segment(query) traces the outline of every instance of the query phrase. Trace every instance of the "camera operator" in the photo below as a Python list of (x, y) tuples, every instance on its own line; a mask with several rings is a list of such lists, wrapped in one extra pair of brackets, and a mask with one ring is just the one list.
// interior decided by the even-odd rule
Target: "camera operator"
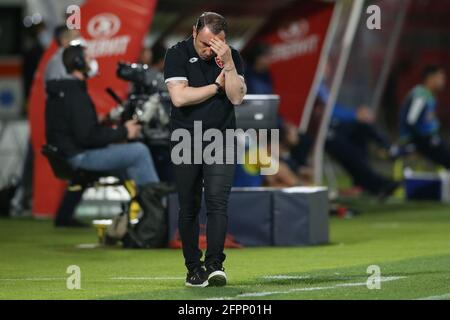
[[(58, 47), (58, 49), (48, 62), (44, 74), (45, 83), (56, 81), (67, 79), (69, 76), (64, 66), (62, 56), (64, 49), (68, 47), (72, 41), (79, 41), (80, 33), (77, 29), (70, 30), (65, 24), (55, 27), (54, 35), (54, 39)], [(87, 225), (73, 218), (77, 206), (81, 201), (84, 189), (81, 190), (73, 191), (66, 190), (57, 211), (54, 222), (55, 227), (87, 227)]]
[(88, 78), (90, 58), (86, 56), (85, 48), (79, 45), (71, 45), (65, 49), (62, 56), (64, 65), (69, 75), (67, 79), (47, 82), (46, 131), (47, 143), (57, 147), (62, 155), (66, 157), (73, 168), (86, 170), (116, 172), (120, 175), (124, 174), (128, 178), (134, 180), (138, 189), (138, 200), (145, 214), (150, 210), (149, 205), (145, 199), (153, 197), (155, 184), (159, 182), (149, 150), (144, 144), (138, 142), (128, 143), (123, 142), (137, 138), (141, 132), (141, 127), (136, 120), (130, 120), (114, 128), (103, 126), (99, 123), (93, 102), (87, 92), (86, 78)]

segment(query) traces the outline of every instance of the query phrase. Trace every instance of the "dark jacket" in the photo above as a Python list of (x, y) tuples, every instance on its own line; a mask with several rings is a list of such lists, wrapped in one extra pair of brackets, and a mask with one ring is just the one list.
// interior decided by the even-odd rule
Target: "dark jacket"
[(102, 126), (98, 121), (94, 105), (88, 94), (85, 81), (81, 81), (76, 79), (67, 79), (69, 80), (48, 81), (46, 84), (47, 95), (45, 117), (46, 123), (46, 135), (47, 143), (58, 147), (61, 153), (68, 158), (72, 157), (88, 149), (101, 148), (109, 144), (126, 140), (127, 136), (127, 131), (125, 127), (121, 126), (115, 129)]

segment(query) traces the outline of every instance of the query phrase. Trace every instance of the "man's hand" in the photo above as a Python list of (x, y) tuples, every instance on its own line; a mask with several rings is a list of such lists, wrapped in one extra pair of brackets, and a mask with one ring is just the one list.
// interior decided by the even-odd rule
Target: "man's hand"
[(224, 73), (224, 84), (225, 92), (228, 98), (233, 105), (237, 105), (241, 104), (247, 90), (246, 87), (245, 82), (238, 74), (232, 56), (231, 49), (225, 42), (221, 40), (217, 37), (214, 37), (209, 43), (212, 50), (216, 53), (217, 57), (221, 60), (224, 66), (221, 75)]
[(124, 126), (126, 127), (128, 134), (127, 138), (131, 140), (136, 138), (140, 135), (142, 127), (139, 125), (137, 120), (129, 120), (125, 122)]
[(358, 108), (357, 113), (357, 120), (364, 123), (372, 123), (376, 120), (375, 119), (374, 115), (370, 107), (366, 106), (362, 106)]
[(216, 53), (217, 57), (221, 60), (224, 65), (224, 68), (227, 69), (234, 68), (234, 63), (233, 61), (230, 47), (223, 41), (218, 38), (219, 37), (214, 37), (211, 41), (210, 39), (209, 46), (210, 44), (212, 50)]

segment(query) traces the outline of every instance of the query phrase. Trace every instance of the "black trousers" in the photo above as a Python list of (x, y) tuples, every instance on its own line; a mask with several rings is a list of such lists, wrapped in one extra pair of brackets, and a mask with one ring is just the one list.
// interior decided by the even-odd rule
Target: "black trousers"
[(205, 201), (207, 213), (207, 225), (206, 229), (207, 243), (207, 249), (205, 257), (205, 265), (217, 263), (221, 264), (225, 260), (224, 247), (225, 238), (227, 230), (228, 216), (227, 212), (229, 195), (233, 183), (235, 166), (234, 164), (181, 164), (179, 165), (173, 165), (175, 180), (177, 187), (180, 208), (179, 213), (179, 231), (182, 243), (183, 252), (186, 267), (190, 270), (201, 265), (202, 252), (199, 248), (198, 244), (199, 234), (199, 212), (201, 204), (202, 194), (204, 188)]
[(450, 149), (445, 143), (440, 136), (418, 136), (418, 135), (414, 137), (413, 142), (417, 149), (417, 151), (434, 162), (447, 168), (448, 170), (450, 167)]

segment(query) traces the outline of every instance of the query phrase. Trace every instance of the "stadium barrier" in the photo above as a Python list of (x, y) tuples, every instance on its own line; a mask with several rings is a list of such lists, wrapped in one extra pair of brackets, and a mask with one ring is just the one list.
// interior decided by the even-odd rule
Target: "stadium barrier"
[[(325, 244), (329, 242), (329, 213), (328, 190), (323, 187), (295, 187), (282, 189), (274, 188), (233, 188), (230, 197), (228, 212), (228, 232), (237, 243), (243, 246), (253, 247), (262, 246), (303, 246)], [(177, 240), (178, 232), (177, 228), (179, 207), (177, 194), (170, 194), (168, 204), (169, 228), (169, 238), (171, 242)], [(200, 214), (200, 225), (206, 225), (206, 210), (203, 198)]]

